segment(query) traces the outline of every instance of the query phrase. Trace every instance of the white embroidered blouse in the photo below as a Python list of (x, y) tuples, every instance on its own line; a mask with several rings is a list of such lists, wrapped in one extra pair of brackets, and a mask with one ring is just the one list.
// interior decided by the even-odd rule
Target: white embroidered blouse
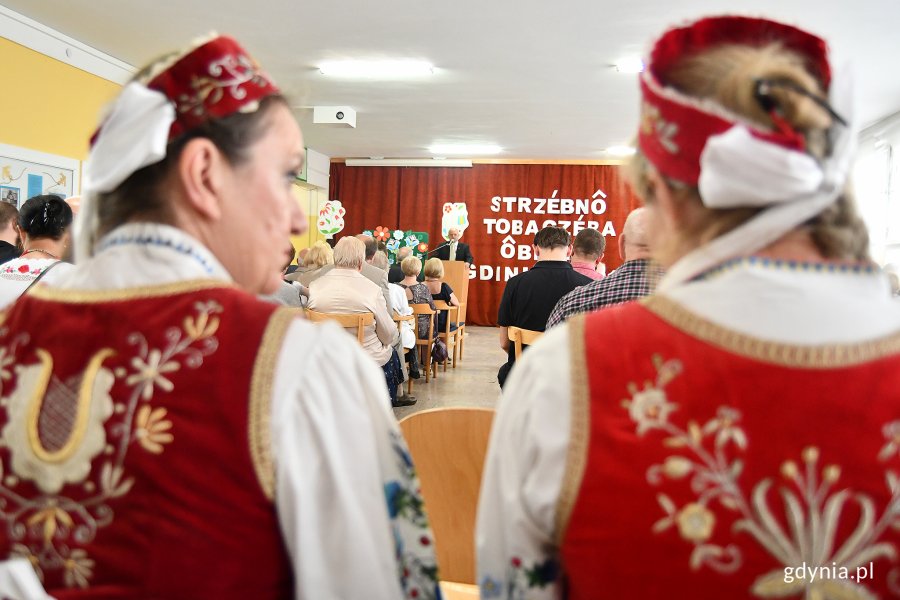
[[(36, 258), (33, 253), (31, 256), (16, 258), (0, 265), (0, 308), (5, 307), (15, 301), (43, 272), (47, 271), (46, 275), (42, 276), (38, 284), (51, 284), (68, 270), (73, 268), (71, 264), (46, 257)], [(52, 270), (46, 270), (52, 266)]]

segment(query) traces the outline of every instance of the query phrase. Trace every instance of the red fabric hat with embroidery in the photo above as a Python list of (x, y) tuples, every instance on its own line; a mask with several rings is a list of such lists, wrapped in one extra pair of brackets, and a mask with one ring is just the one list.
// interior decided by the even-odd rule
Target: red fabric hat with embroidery
[(231, 37), (219, 36), (191, 51), (149, 82), (146, 87), (162, 92), (176, 105), (176, 120), (173, 124), (169, 136), (170, 140), (212, 118), (220, 118), (239, 112), (251, 112), (255, 110), (260, 100), (270, 95), (279, 93), (278, 89), (249, 54)]
[[(280, 93), (279, 89), (258, 64), (236, 40), (226, 36), (217, 36), (192, 49), (146, 83), (147, 88), (162, 93), (175, 106), (175, 119), (169, 131), (168, 139), (171, 140), (211, 119), (225, 117), (238, 112), (253, 112), (264, 97)], [(100, 129), (91, 138), (91, 145), (95, 144)]]
[[(666, 85), (666, 73), (683, 58), (718, 46), (730, 44), (762, 46), (776, 43), (805, 57), (809, 68), (827, 90), (831, 79), (826, 43), (821, 39), (794, 27), (762, 19), (727, 16), (703, 19), (685, 27), (668, 31), (655, 44), (640, 82), (642, 95), (641, 118), (638, 140), (641, 151), (663, 176), (695, 186), (700, 177), (700, 158), (709, 137), (726, 131), (739, 122), (746, 123), (711, 100), (690, 97)], [(804, 141), (801, 135), (785, 124), (770, 131), (747, 125), (754, 136), (790, 149), (804, 150)]]

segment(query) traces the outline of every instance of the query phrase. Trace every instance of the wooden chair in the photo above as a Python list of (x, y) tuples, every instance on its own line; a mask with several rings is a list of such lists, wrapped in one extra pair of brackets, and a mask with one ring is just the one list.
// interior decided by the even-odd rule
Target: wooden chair
[(508, 327), (508, 339), (514, 343), (515, 347), (515, 358), (518, 362), (522, 353), (523, 345), (532, 345), (544, 332), (525, 329), (513, 326), (510, 327)]
[[(398, 333), (402, 336), (402, 322), (413, 321), (412, 325), (414, 333), (416, 333), (415, 315), (406, 315), (402, 316), (395, 313), (392, 317), (398, 328)], [(408, 384), (407, 394), (411, 394), (413, 386), (413, 379), (407, 376)], [(403, 361), (404, 357), (400, 356), (400, 360)]]
[(444, 372), (447, 370), (447, 362), (451, 362), (453, 368), (456, 369), (457, 346), (459, 335), (458, 330), (451, 330), (450, 324), (458, 319), (459, 309), (442, 300), (435, 300), (433, 301), (438, 312), (442, 312), (447, 311), (444, 330), (438, 332), (437, 337), (441, 338), (447, 346), (448, 352), (448, 359), (443, 362)]
[(435, 548), (442, 580), (467, 584), (476, 584), (474, 531), (480, 485), (494, 411), (493, 409), (469, 407), (448, 407), (417, 412), (401, 420), (400, 425), (415, 463), (435, 540)]
[(467, 302), (461, 301), (458, 309), (457, 324), (458, 325), (457, 334), (458, 339), (457, 343), (459, 350), (459, 360), (461, 361), (463, 357), (464, 344), (465, 338), (465, 328)]
[(370, 312), (360, 313), (324, 313), (306, 308), (305, 312), (308, 319), (313, 322), (329, 321), (334, 321), (345, 328), (356, 328), (358, 342), (362, 345), (365, 335), (364, 330), (366, 326), (370, 326), (374, 324), (374, 313)]
[[(420, 303), (410, 303), (410, 306), (416, 319), (414, 326), (416, 333), (416, 345), (420, 352), (421, 362), (425, 369), (425, 375), (426, 383), (429, 383), (432, 367), (432, 359), (431, 350), (436, 338), (434, 330), (434, 316), (437, 312), (432, 310), (428, 304)], [(429, 316), (428, 339), (418, 338), (418, 318), (423, 315)], [(434, 368), (434, 377), (437, 378), (437, 366), (435, 363)]]

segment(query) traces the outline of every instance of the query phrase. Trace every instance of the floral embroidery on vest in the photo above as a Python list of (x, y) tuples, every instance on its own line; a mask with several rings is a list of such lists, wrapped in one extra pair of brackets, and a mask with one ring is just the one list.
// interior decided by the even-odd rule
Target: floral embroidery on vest
[[(171, 392), (175, 385), (167, 377), (185, 367), (196, 370), (218, 347), (217, 332), (222, 307), (214, 301), (194, 303), (194, 313), (186, 316), (180, 325), (165, 330), (165, 347), (152, 349), (143, 333), (133, 332), (127, 338), (127, 346), (136, 347), (135, 356), (124, 357), (105, 347), (89, 358), (82, 374), (61, 382), (53, 373), (53, 357), (43, 349), (35, 348), (37, 363), (15, 361), (20, 346), (29, 342), (29, 334), (21, 333), (0, 348), (0, 399), (9, 417), (0, 434), (0, 442), (9, 450), (9, 471), (0, 483), (0, 518), (6, 522), (14, 556), (28, 559), (41, 579), (45, 571), (62, 570), (66, 586), (87, 588), (95, 563), (80, 546), (92, 541), (99, 529), (113, 522), (114, 514), (109, 501), (128, 494), (134, 483), (124, 468), (125, 457), (133, 443), (151, 454), (161, 454), (175, 438), (164, 408), (152, 408), (151, 401), (158, 392)], [(21, 497), (12, 488), (21, 481), (31, 481), (41, 493), (32, 498)], [(122, 402), (114, 401), (110, 392), (118, 380), (130, 389), (130, 395)], [(87, 496), (77, 500), (65, 494), (65, 486), (78, 486)], [(16, 387), (10, 391), (2, 388), (12, 377), (10, 370), (16, 362)], [(115, 416), (116, 424), (107, 430), (106, 422)], [(5, 327), (0, 334), (4, 338), (9, 332)]]
[[(738, 457), (749, 450), (749, 441), (741, 425), (741, 413), (735, 409), (724, 405), (704, 424), (690, 419), (685, 426), (676, 423), (678, 404), (669, 401), (664, 388), (683, 371), (681, 362), (652, 356), (657, 373), (656, 382), (645, 382), (643, 389), (631, 382), (627, 388), (631, 396), (622, 403), (640, 436), (652, 432), (666, 435), (663, 445), (679, 452), (648, 468), (647, 479), (651, 485), (661, 486), (668, 480), (690, 479), (690, 488), (696, 499), (680, 507), (664, 492), (656, 497), (665, 514), (651, 529), (657, 535), (674, 528), (682, 538), (694, 546), (688, 562), (693, 571), (706, 567), (726, 575), (742, 568), (743, 555), (740, 543), (747, 535), (783, 566), (757, 577), (750, 592), (760, 598), (782, 598), (800, 596), (820, 600), (869, 600), (877, 597), (852, 575), (883, 558), (898, 559), (896, 544), (881, 539), (888, 529), (900, 529), (900, 473), (890, 470), (884, 471), (890, 499), (879, 517), (874, 500), (866, 494), (835, 487), (841, 476), (841, 467), (830, 462), (820, 467), (820, 450), (812, 445), (803, 449), (799, 461), (787, 459), (779, 467), (784, 484), (777, 486), (778, 496), (770, 497), (776, 478), (766, 478), (754, 484), (748, 498), (738, 483), (745, 463)], [(882, 462), (900, 453), (900, 420), (885, 425), (882, 432), (887, 440), (877, 458)], [(734, 542), (724, 546), (710, 542), (722, 514), (737, 515), (733, 526)], [(843, 511), (855, 504), (859, 510), (859, 519), (845, 539), (838, 539), (838, 527)], [(802, 566), (823, 576), (817, 579), (787, 576), (788, 570)], [(900, 595), (900, 569), (894, 567), (887, 579), (893, 593)], [(780, 497), (783, 509), (779, 513), (775, 499)], [(788, 528), (782, 526), (777, 515), (783, 515)]]

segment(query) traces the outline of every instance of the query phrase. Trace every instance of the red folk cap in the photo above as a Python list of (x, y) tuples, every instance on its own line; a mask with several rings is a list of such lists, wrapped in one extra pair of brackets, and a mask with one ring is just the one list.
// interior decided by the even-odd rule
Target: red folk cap
[[(830, 84), (831, 74), (824, 40), (794, 27), (763, 19), (727, 16), (702, 19), (688, 26), (667, 31), (654, 45), (646, 69), (640, 79), (642, 97), (641, 116), (638, 139), (642, 153), (664, 176), (696, 186), (700, 173), (700, 158), (709, 137), (722, 133), (742, 120), (711, 100), (690, 97), (664, 84), (668, 71), (683, 58), (718, 46), (730, 44), (760, 46), (777, 43), (805, 58), (810, 72), (819, 79), (826, 90)], [(795, 150), (804, 150), (804, 137), (783, 127), (776, 131), (766, 131), (744, 123), (755, 137)]]
[[(279, 89), (258, 64), (236, 40), (226, 36), (218, 36), (190, 50), (149, 81), (145, 87), (163, 93), (175, 107), (175, 120), (170, 127), (168, 139), (171, 140), (209, 120), (221, 118), (240, 112), (254, 112), (263, 98), (279, 93)], [(90, 140), (93, 145), (99, 133), (99, 129)]]

